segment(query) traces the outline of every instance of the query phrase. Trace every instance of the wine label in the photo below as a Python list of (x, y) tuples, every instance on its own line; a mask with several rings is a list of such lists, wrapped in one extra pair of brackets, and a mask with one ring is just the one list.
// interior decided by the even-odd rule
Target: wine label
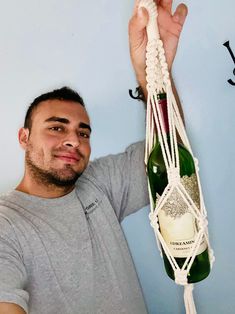
[[(190, 211), (187, 205), (178, 191), (175, 189), (170, 196), (164, 205), (159, 211), (158, 215), (160, 227), (160, 231), (173, 257), (185, 258), (189, 255), (192, 248), (195, 242), (195, 238), (198, 232), (197, 221), (194, 215)], [(198, 186), (196, 174), (194, 174), (189, 177), (184, 175), (181, 179), (181, 182), (199, 210), (200, 199)], [(206, 250), (207, 246), (205, 239), (203, 239), (198, 250), (197, 255), (201, 253)], [(160, 197), (161, 196), (157, 195), (157, 202)]]

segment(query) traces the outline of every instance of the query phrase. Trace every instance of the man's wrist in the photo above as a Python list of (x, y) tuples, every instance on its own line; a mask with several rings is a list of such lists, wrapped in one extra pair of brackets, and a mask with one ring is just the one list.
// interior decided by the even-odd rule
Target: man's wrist
[(137, 82), (138, 82), (142, 92), (144, 96), (145, 100), (147, 100), (147, 85), (146, 76), (142, 77), (144, 76), (136, 76), (137, 80)]

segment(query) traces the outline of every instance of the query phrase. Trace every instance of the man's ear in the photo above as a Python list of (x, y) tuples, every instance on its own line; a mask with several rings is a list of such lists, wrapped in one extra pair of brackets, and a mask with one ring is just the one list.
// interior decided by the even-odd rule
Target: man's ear
[(24, 127), (20, 128), (19, 132), (18, 133), (18, 139), (21, 147), (25, 150), (28, 142), (29, 136), (29, 129), (27, 128), (22, 128)]

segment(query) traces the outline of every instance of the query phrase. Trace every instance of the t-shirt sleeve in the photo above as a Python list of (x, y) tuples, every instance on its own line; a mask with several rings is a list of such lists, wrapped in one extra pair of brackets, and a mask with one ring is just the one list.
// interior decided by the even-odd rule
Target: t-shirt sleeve
[(28, 312), (28, 304), (29, 296), (26, 290), (27, 280), (27, 276), (23, 261), (21, 249), (15, 233), (14, 228), (10, 220), (5, 217), (0, 213), (0, 302), (7, 302), (16, 304), (22, 307), (27, 314)]
[(110, 155), (95, 160), (91, 162), (86, 172), (86, 174), (93, 177), (108, 197), (114, 209), (119, 220), (120, 221), (130, 214), (145, 206), (149, 203), (147, 184), (147, 179), (144, 161), (144, 142), (139, 142), (129, 146), (125, 152), (115, 155)]

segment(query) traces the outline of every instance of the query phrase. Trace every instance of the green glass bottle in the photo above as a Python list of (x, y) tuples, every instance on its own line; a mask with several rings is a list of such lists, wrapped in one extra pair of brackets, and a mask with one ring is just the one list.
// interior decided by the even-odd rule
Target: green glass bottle
[[(182, 268), (191, 247), (194, 242), (194, 237), (197, 231), (197, 225), (194, 216), (188, 211), (187, 206), (179, 200), (179, 195), (175, 192), (159, 212), (159, 219), (160, 231), (171, 252), (180, 268)], [(147, 169), (151, 193), (155, 205), (158, 199), (163, 192), (168, 183), (167, 173), (162, 153), (161, 147), (159, 142), (157, 142), (154, 147), (148, 159)], [(188, 150), (180, 143), (178, 144), (181, 183), (183, 184), (193, 201), (199, 206), (199, 194), (194, 161)], [(207, 245), (204, 238), (198, 250), (198, 253), (190, 269), (190, 271), (187, 277), (189, 283), (195, 283), (207, 277), (210, 271), (210, 265)], [(167, 135), (168, 142), (169, 144), (169, 127), (167, 115), (167, 108), (166, 93), (158, 94), (158, 101), (164, 121), (164, 128)], [(174, 272), (163, 250), (163, 256), (165, 268), (168, 276), (174, 280)]]

